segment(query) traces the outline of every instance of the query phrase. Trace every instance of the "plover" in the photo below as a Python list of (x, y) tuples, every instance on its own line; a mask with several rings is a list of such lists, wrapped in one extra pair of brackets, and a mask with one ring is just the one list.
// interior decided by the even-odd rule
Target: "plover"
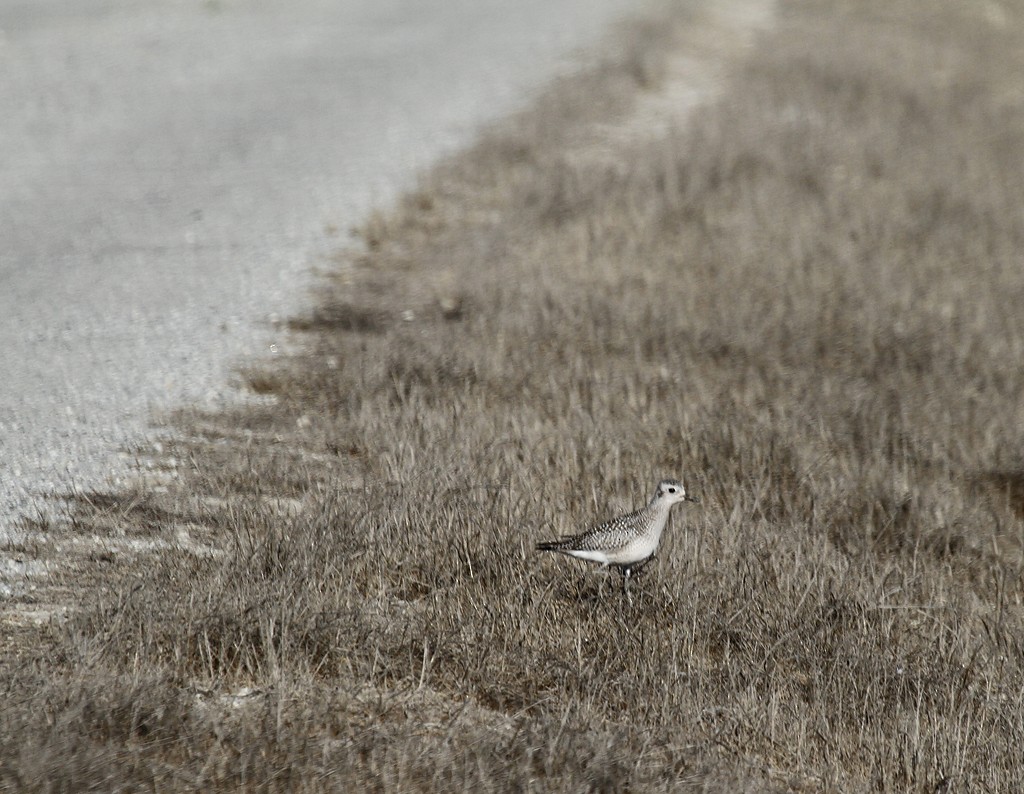
[(536, 544), (537, 550), (558, 552), (577, 558), (601, 563), (601, 569), (613, 565), (622, 573), (627, 597), (629, 579), (634, 572), (653, 559), (673, 505), (684, 501), (699, 502), (699, 498), (687, 494), (681, 481), (666, 478), (660, 482), (650, 503), (645, 507), (597, 525), (583, 533)]

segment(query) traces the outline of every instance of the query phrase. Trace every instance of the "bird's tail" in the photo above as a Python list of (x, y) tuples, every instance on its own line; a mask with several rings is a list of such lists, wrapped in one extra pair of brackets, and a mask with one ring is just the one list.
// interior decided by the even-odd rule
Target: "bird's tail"
[(566, 546), (566, 541), (562, 539), (549, 541), (539, 542), (535, 545), (536, 550), (543, 551), (562, 551)]

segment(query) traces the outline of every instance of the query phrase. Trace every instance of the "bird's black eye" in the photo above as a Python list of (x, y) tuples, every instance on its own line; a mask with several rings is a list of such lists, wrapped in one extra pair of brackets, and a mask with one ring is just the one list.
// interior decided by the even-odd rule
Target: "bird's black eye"
[(676, 491), (677, 490), (673, 487), (670, 487), (667, 489), (669, 493), (675, 493)]

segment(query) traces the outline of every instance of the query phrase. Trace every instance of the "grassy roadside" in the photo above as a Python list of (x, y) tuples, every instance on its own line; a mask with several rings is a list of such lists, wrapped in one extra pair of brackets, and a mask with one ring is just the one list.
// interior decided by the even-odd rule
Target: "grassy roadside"
[[(1018, 783), (1024, 732), (1024, 272), (1019, 264), (1024, 241), (1024, 7), (1008, 3), (812, 2), (790, 1), (717, 102), (668, 135), (599, 138), (594, 126), (626, 117), (636, 92), (658, 83), (674, 41), (670, 25), (638, 28), (606, 66), (553, 89), (535, 107), (424, 178), (421, 189), (361, 229), (365, 252), (343, 260), (314, 313), (294, 321), (309, 350), (249, 380), (274, 403), (211, 417), (183, 411), (177, 480), (162, 489), (91, 499), (67, 531), (168, 545), (154, 556), (118, 551), (66, 572), (57, 585), (96, 596), (5, 671), (0, 730), (0, 785), (14, 789), (327, 790), (860, 790), (930, 792), (948, 777), (958, 791), (1011, 791)], [(659, 476), (681, 475), (704, 502), (677, 515), (658, 559), (639, 582), (634, 605), (598, 592), (598, 578), (575, 565), (534, 555), (531, 544), (646, 499)]]

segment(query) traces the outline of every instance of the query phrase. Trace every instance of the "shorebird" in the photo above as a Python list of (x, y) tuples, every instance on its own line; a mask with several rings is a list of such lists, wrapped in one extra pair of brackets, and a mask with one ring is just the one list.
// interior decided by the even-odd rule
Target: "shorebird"
[(580, 534), (538, 543), (536, 549), (542, 551), (554, 551), (578, 558), (600, 563), (602, 569), (612, 565), (623, 574), (624, 588), (628, 598), (628, 584), (633, 573), (654, 558), (663, 531), (673, 505), (685, 501), (700, 502), (696, 496), (688, 495), (680, 480), (666, 479), (660, 482), (650, 503), (645, 507), (602, 523)]

